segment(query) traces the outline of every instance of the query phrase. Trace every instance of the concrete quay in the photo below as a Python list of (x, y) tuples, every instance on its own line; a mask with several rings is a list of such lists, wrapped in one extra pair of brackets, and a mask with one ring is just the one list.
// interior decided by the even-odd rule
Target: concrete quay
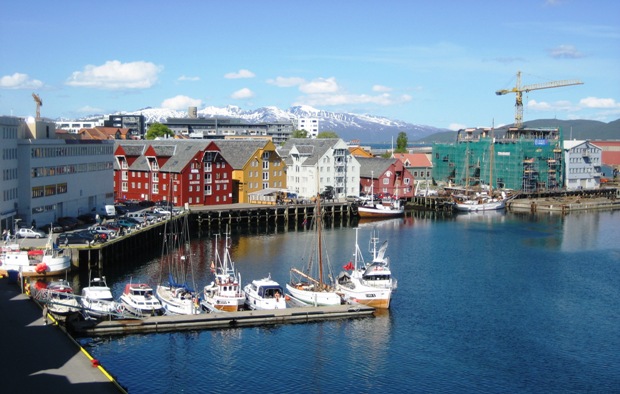
[(0, 279), (0, 337), (2, 341), (2, 357), (0, 357), (0, 368), (2, 379), (0, 390), (5, 393), (31, 392), (70, 393), (123, 393), (127, 392), (98, 363), (65, 332), (63, 328), (49, 318), (46, 326), (40, 306), (21, 292), (18, 284), (11, 283), (7, 277)]

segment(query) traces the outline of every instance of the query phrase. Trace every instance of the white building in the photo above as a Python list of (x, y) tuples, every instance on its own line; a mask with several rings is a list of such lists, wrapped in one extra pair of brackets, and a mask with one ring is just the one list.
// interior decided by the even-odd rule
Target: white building
[(319, 133), (319, 118), (298, 118), (298, 130), (306, 130), (308, 138), (316, 138)]
[(0, 185), (0, 229), (13, 228), (14, 219), (17, 215), (18, 199), (18, 148), (17, 141), (18, 131), (21, 123), (19, 118), (4, 116), (0, 116), (0, 148), (1, 152), (0, 161), (1, 180)]
[(113, 159), (114, 141), (66, 139), (56, 138), (56, 124), (50, 120), (23, 119), (15, 117), (0, 117), (0, 126), (2, 133), (2, 159), (0, 163), (3, 179), (1, 186), (3, 198), (0, 204), (1, 224), (3, 228), (14, 228), (16, 218), (30, 225), (34, 219), (39, 227), (63, 216), (78, 216), (100, 206), (113, 203)]
[(567, 190), (590, 189), (595, 189), (600, 187), (601, 169), (602, 149), (588, 141), (580, 140), (569, 140), (563, 142), (565, 166), (565, 186)]
[(100, 127), (104, 126), (104, 121), (102, 117), (98, 119), (86, 120), (78, 120), (80, 121), (72, 120), (64, 120), (55, 122), (56, 128), (64, 130), (77, 135), (78, 131), (84, 128), (91, 128)]
[(287, 189), (296, 192), (301, 197), (312, 198), (330, 186), (334, 188), (334, 198), (343, 198), (349, 195), (359, 195), (360, 181), (360, 165), (356, 158), (350, 154), (346, 143), (341, 139), (306, 139), (289, 139), (286, 144), (277, 150), (278, 154), (285, 159), (287, 166)]

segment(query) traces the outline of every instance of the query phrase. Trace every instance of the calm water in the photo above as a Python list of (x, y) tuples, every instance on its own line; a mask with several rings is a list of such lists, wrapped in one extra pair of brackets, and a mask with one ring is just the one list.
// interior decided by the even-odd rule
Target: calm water
[[(557, 215), (473, 214), (446, 219), (416, 218), (375, 223), (380, 238), (390, 240), (388, 251), (399, 286), (389, 311), (372, 318), (269, 327), (81, 339), (82, 344), (132, 393), (224, 393), (243, 391), (290, 393), (375, 392), (616, 392), (620, 391), (620, 212)], [(309, 233), (256, 230), (254, 234), (235, 235), (231, 252), (244, 282), (270, 274), (282, 284), (288, 280), (288, 270), (302, 254)], [(352, 256), (356, 232), (348, 226), (327, 229), (327, 247), (332, 265), (338, 271)], [(157, 283), (159, 276), (159, 258), (129, 265), (121, 272), (107, 273), (118, 297), (129, 278)], [(194, 254), (199, 259), (196, 270), (200, 288), (207, 280), (214, 238), (204, 234), (194, 244)], [(359, 235), (361, 249), (365, 251), (373, 225), (361, 224)]]

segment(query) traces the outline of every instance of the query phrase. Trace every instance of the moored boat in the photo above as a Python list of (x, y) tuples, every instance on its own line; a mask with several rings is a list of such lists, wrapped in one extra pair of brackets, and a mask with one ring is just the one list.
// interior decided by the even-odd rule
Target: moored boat
[(245, 305), (247, 309), (260, 310), (279, 309), (283, 309), (287, 306), (282, 287), (269, 276), (269, 277), (253, 281), (244, 287), (245, 299)]
[(71, 314), (71, 313), (80, 311), (80, 306), (74, 293), (73, 290), (68, 281), (64, 280), (58, 280), (49, 283), (45, 289), (41, 290), (44, 294), (44, 296), (39, 298), (44, 300), (48, 307), (49, 312), (58, 315), (65, 316)]
[(362, 304), (381, 309), (388, 309), (391, 301), (392, 291), (391, 279), (391, 275), (388, 264), (385, 259), (377, 259), (377, 253), (374, 254), (373, 262), (367, 265), (365, 263), (357, 241), (358, 235), (358, 229), (356, 229), (356, 238), (354, 256), (353, 261), (344, 266), (345, 271), (341, 272), (338, 278), (337, 285), (337, 289), (341, 292), (346, 302), (354, 304)]
[(242, 309), (245, 302), (245, 295), (241, 288), (241, 278), (240, 273), (236, 271), (229, 252), (230, 244), (229, 235), (227, 229), (225, 240), (223, 259), (219, 256), (217, 244), (218, 243), (216, 235), (215, 246), (214, 260), (211, 268), (215, 276), (214, 281), (204, 287), (203, 292), (203, 299), (201, 303), (204, 309), (214, 312), (220, 311), (227, 312), (234, 312)]
[(81, 294), (80, 303), (86, 315), (96, 318), (100, 318), (109, 317), (118, 312), (120, 306), (114, 300), (111, 290), (107, 285), (105, 277), (94, 278), (90, 281), (89, 286), (83, 288)]
[(398, 217), (404, 215), (404, 207), (400, 199), (396, 198), (385, 198), (381, 200), (376, 200), (372, 199), (365, 201), (357, 207), (358, 215), (362, 218), (383, 218)]
[(52, 234), (50, 233), (45, 249), (27, 250), (20, 250), (20, 244), (16, 243), (0, 246), (0, 271), (6, 272), (13, 271), (20, 272), (23, 277), (28, 277), (51, 276), (64, 274), (71, 269), (71, 256), (67, 254), (65, 249), (58, 248), (52, 241)]
[(123, 293), (120, 298), (120, 300), (126, 310), (138, 317), (155, 316), (163, 315), (165, 311), (160, 301), (154, 295), (153, 287), (145, 283), (129, 283), (125, 285)]

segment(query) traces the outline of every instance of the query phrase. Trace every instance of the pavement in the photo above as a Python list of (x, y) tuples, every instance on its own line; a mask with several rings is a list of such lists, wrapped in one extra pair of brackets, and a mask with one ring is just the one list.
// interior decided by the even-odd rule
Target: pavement
[(19, 286), (5, 277), (0, 280), (0, 345), (2, 349), (0, 353), (0, 392), (9, 393), (25, 392), (74, 393), (122, 393), (126, 391), (113, 380), (113, 379), (97, 361), (93, 362), (74, 340), (50, 319), (46, 325), (43, 317), (42, 308), (27, 296), (22, 294)]

